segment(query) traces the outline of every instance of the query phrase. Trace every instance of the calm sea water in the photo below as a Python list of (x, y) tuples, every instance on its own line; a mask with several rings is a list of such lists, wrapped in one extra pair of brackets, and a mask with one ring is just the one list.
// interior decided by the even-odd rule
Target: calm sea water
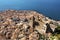
[(54, 19), (60, 20), (60, 0), (0, 0), (0, 11), (9, 9), (20, 10), (35, 10), (42, 13), (43, 14), (50, 17)]

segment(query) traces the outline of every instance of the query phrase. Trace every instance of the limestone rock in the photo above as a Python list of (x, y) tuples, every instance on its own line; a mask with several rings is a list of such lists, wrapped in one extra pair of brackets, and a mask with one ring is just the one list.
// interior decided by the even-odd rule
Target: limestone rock
[[(60, 21), (56, 21), (49, 18), (37, 12), (28, 10), (19, 10), (21, 11), (17, 10), (19, 11), (15, 10), (9, 10), (1, 12), (0, 13), (0, 40), (39, 40), (40, 34), (45, 36), (45, 37), (50, 34), (52, 34), (50, 31), (54, 31), (58, 24), (59, 25), (60, 25)], [(46, 25), (47, 24), (49, 25)], [(50, 30), (50, 29), (51, 29), (52, 30)], [(47, 33), (46, 34), (46, 32), (47, 32)]]

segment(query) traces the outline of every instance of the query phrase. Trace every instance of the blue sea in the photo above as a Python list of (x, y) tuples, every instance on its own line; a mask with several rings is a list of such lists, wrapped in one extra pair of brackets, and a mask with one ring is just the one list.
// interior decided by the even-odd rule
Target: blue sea
[(16, 10), (34, 10), (40, 12), (46, 16), (50, 17), (51, 18), (56, 20), (60, 20), (60, 0), (0, 0), (0, 11), (5, 10), (11, 9)]

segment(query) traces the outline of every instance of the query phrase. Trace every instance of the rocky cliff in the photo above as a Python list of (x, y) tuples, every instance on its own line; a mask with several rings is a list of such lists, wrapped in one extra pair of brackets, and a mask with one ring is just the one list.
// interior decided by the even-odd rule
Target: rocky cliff
[[(55, 40), (54, 39), (50, 37), (55, 37), (55, 33), (56, 34), (60, 34), (59, 30), (60, 31), (60, 29), (59, 29), (60, 27), (60, 21), (56, 21), (51, 19), (50, 18), (43, 15), (42, 14), (35, 11), (29, 11), (23, 10), (25, 11), (21, 10), (20, 11), (18, 10), (19, 11), (13, 10), (9, 10), (1, 12), (0, 13), (0, 40), (53, 40), (51, 39)], [(57, 40), (59, 40), (60, 36), (59, 39), (58, 37), (55, 38), (58, 38)]]

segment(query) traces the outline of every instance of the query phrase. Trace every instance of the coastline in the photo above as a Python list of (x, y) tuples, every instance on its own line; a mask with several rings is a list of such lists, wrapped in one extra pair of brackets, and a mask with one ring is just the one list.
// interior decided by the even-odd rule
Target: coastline
[[(8, 40), (9, 38), (10, 40), (17, 40), (18, 39), (18, 40), (39, 40), (40, 39), (41, 40), (41, 37), (42, 37), (42, 40), (44, 39), (44, 40), (49, 40), (50, 39), (51, 40), (52, 38), (50, 38), (52, 36), (52, 37), (55, 37), (56, 36), (57, 38), (59, 39), (60, 37), (57, 37), (56, 34), (58, 35), (59, 34), (60, 35), (60, 32), (59, 31), (60, 31), (59, 27), (60, 28), (60, 21), (55, 21), (56, 20), (50, 19), (50, 18), (43, 15), (43, 14), (35, 11), (31, 11), (31, 10), (7, 10), (7, 11), (4, 11), (0, 13), (0, 38), (1, 40), (5, 40), (5, 39)], [(53, 35), (55, 35), (53, 36)], [(43, 36), (43, 37), (42, 36)], [(56, 40), (57, 40), (57, 39)]]

